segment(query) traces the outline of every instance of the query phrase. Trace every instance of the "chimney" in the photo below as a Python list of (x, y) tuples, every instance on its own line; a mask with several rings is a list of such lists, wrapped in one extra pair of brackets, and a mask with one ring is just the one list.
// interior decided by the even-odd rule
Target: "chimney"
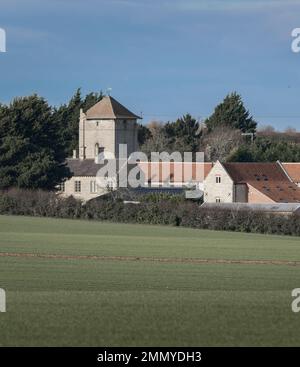
[(77, 158), (77, 154), (76, 150), (73, 150), (73, 159), (76, 159)]

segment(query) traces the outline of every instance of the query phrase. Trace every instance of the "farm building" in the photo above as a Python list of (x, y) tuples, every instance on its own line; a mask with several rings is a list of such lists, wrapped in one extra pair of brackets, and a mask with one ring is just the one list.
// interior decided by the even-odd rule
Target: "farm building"
[[(86, 201), (108, 193), (108, 188), (99, 184), (99, 170), (105, 166), (98, 161), (99, 154), (109, 155), (109, 159), (114, 160), (117, 166), (117, 176), (110, 176), (106, 178), (106, 182), (110, 189), (118, 188), (118, 178), (123, 166), (119, 159), (119, 144), (127, 145), (126, 158), (132, 153), (138, 151), (137, 130), (137, 121), (140, 117), (131, 112), (112, 97), (107, 96), (91, 108), (85, 113), (81, 110), (79, 121), (79, 156), (75, 150), (73, 156), (67, 160), (67, 164), (72, 174), (71, 178), (60, 185), (60, 194), (64, 196), (71, 196)], [(167, 188), (168, 192), (178, 192), (187, 187), (195, 187), (202, 197), (203, 193), (203, 182), (213, 165), (207, 162), (139, 162), (138, 166), (141, 173), (143, 191), (150, 189), (155, 191)], [(135, 166), (128, 164), (125, 169), (129, 170)]]
[(140, 162), (139, 167), (144, 174), (145, 182), (145, 186), (158, 187), (165, 187), (182, 188), (192, 186), (202, 191), (204, 187), (204, 179), (206, 178), (213, 166), (213, 163), (209, 162)]
[(204, 201), (210, 203), (242, 203), (261, 204), (284, 203), (300, 203), (300, 188), (291, 180), (283, 169), (280, 162), (272, 163), (225, 163), (217, 162), (209, 173), (204, 182)]

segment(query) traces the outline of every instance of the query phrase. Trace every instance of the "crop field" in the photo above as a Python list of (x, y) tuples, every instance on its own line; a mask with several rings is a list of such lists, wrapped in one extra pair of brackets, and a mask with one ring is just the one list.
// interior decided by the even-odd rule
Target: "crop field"
[(0, 346), (300, 346), (300, 313), (292, 313), (292, 290), (300, 287), (300, 239), (296, 237), (286, 237), (209, 231), (172, 227), (119, 224), (85, 221), (7, 216), (0, 216), (0, 287), (6, 291), (6, 312), (0, 313)]

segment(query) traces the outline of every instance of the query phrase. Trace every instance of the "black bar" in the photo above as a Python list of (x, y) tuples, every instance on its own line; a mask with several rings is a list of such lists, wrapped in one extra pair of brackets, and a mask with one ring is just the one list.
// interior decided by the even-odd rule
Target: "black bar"
[(288, 360), (297, 360), (300, 355), (300, 348), (240, 348), (236, 347), (228, 348), (215, 347), (175, 348), (125, 348), (123, 347), (93, 348), (24, 348), (15, 347), (11, 348), (5, 347), (0, 349), (0, 360), (1, 366), (7, 365), (3, 361), (16, 365), (42, 366), (44, 364), (59, 366), (63, 363), (67, 365), (98, 366), (130, 366), (165, 365), (169, 364), (173, 366), (210, 366), (219, 365), (242, 366), (245, 364), (256, 365), (264, 363), (268, 365), (273, 362), (277, 365), (285, 365)]

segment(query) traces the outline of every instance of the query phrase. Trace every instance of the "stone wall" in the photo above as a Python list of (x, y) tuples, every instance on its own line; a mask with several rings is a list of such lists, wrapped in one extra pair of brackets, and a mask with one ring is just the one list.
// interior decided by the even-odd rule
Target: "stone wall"
[[(117, 158), (119, 154), (119, 144), (127, 144), (127, 149), (128, 155), (138, 150), (137, 131), (137, 125), (136, 120), (124, 120), (120, 119), (114, 120), (87, 120), (84, 114), (82, 113), (80, 118), (79, 131), (79, 159), (94, 159), (97, 152), (96, 143), (100, 149), (103, 148), (105, 152), (110, 152)], [(83, 147), (85, 147), (85, 156), (83, 153)]]
[[(85, 159), (94, 159), (96, 155), (96, 144), (98, 144), (99, 148), (104, 148), (105, 151), (115, 154), (116, 149), (115, 140), (115, 120), (86, 120), (80, 123), (80, 134), (79, 132), (80, 139), (79, 146), (82, 147), (84, 140), (85, 150)], [(80, 157), (81, 159), (84, 157)]]
[[(224, 203), (230, 203), (234, 201), (234, 184), (232, 180), (220, 162), (217, 162), (212, 169), (204, 181), (204, 202), (214, 203), (218, 200)], [(217, 184), (217, 177), (220, 177), (221, 182)]]
[[(67, 197), (72, 195), (74, 197), (81, 200), (86, 201), (95, 198), (104, 194), (107, 193), (107, 189), (103, 188), (97, 188), (97, 192), (92, 192), (95, 191), (90, 189), (93, 189), (96, 181), (96, 177), (88, 176), (78, 176), (80, 177), (73, 176), (73, 177), (65, 182), (64, 187), (65, 187), (64, 191), (60, 191), (60, 195)], [(80, 181), (81, 183), (81, 191), (76, 193), (75, 189), (75, 181)]]

